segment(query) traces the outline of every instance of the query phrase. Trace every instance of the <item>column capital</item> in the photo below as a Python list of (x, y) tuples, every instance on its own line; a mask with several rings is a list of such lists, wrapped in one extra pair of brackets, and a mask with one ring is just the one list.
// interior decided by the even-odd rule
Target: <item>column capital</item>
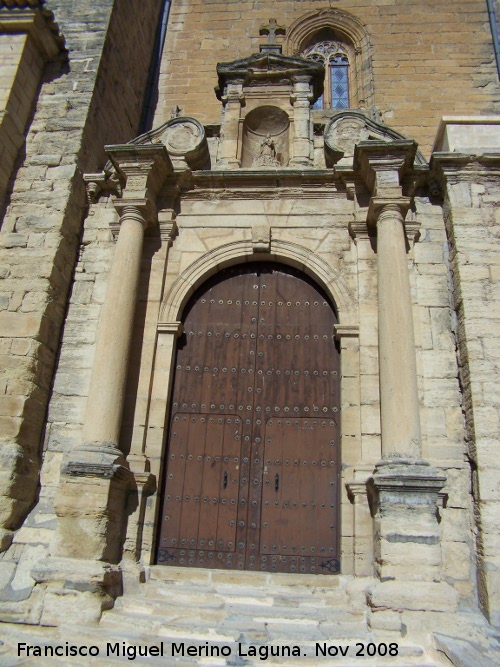
[(354, 167), (364, 181), (368, 189), (374, 197), (400, 197), (402, 193), (401, 181), (405, 173), (412, 168), (417, 149), (417, 142), (410, 140), (395, 140), (390, 142), (369, 140), (360, 142), (356, 145), (354, 155)]
[(123, 198), (114, 200), (114, 204), (115, 210), (119, 213), (120, 217), (118, 221), (110, 223), (110, 227), (115, 240), (117, 239), (121, 227), (124, 220), (129, 219), (134, 219), (141, 223), (144, 229), (154, 225), (157, 221), (157, 212), (155, 204), (148, 198)]
[[(124, 195), (123, 199), (131, 200), (140, 199), (149, 199), (154, 202), (167, 177), (173, 173), (173, 167), (167, 151), (163, 144), (146, 144), (142, 145), (130, 144), (105, 146), (106, 151), (113, 165), (119, 174), (123, 176), (125, 182)], [(117, 199), (115, 205), (119, 204)]]
[(411, 203), (412, 199), (409, 197), (372, 197), (370, 201), (367, 218), (367, 224), (370, 226), (375, 226), (382, 216), (389, 214), (393, 216), (396, 215), (400, 217), (403, 223)]

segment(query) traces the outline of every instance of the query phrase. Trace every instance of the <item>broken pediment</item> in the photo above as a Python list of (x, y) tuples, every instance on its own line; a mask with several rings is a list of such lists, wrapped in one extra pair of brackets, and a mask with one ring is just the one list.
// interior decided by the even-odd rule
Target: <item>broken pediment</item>
[[(398, 141), (406, 139), (402, 134), (386, 126), (371, 120), (362, 113), (355, 111), (346, 111), (338, 114), (331, 119), (325, 127), (324, 136), (324, 142), (325, 158), (328, 166), (352, 166), (354, 158), (355, 146), (361, 142), (367, 141), (388, 142)], [(418, 164), (426, 164), (425, 157), (418, 151), (414, 161)]]
[(180, 169), (184, 168), (197, 169), (203, 168), (209, 161), (208, 146), (204, 127), (196, 118), (180, 116), (173, 118), (154, 129), (129, 142), (136, 145), (156, 144), (160, 143), (164, 145), (172, 161), (174, 168)]
[(301, 77), (310, 82), (315, 100), (323, 93), (324, 77), (324, 66), (319, 63), (296, 56), (285, 56), (279, 53), (263, 52), (245, 58), (226, 63), (217, 63), (218, 85), (215, 89), (218, 99), (222, 99), (226, 94), (228, 84), (238, 84), (244, 87), (266, 86), (272, 84), (294, 83)]

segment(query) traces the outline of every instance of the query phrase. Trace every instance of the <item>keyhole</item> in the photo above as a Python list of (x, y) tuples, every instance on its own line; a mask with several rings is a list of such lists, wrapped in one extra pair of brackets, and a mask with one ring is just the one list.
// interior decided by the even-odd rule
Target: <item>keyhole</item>
[(275, 478), (275, 491), (278, 492), (279, 488), (279, 475), (280, 474), (276, 473)]

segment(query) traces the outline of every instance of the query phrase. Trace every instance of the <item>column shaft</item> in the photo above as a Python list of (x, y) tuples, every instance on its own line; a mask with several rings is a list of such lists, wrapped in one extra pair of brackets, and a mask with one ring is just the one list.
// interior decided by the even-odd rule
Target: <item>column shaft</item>
[(395, 456), (419, 459), (421, 455), (421, 439), (415, 351), (411, 296), (406, 253), (404, 218), (398, 205), (389, 205), (384, 207), (378, 218), (377, 231), (379, 354), (382, 448), (383, 458)]
[(131, 206), (123, 209), (117, 244), (109, 278), (108, 287), (101, 314), (96, 350), (82, 435), (84, 444), (109, 444), (117, 448), (119, 438), (134, 318), (139, 280), (145, 221), (139, 210)]

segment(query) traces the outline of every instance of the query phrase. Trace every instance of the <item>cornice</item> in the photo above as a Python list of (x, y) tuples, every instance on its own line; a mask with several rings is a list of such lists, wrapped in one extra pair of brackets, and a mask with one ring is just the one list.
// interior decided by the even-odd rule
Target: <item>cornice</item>
[(64, 37), (59, 32), (59, 26), (54, 20), (54, 13), (45, 7), (45, 0), (0, 0), (0, 33), (22, 33), (29, 34), (33, 39), (46, 60), (54, 60), (60, 53), (66, 53)]
[(299, 199), (336, 198), (345, 196), (345, 187), (334, 171), (325, 169), (304, 170), (294, 169), (258, 170), (247, 170), (240, 169), (226, 171), (218, 170), (193, 172), (190, 182), (190, 190), (183, 195), (190, 199), (212, 199), (214, 191), (218, 191), (217, 196), (224, 199), (246, 199), (250, 198), (269, 199), (277, 199), (285, 193)]

